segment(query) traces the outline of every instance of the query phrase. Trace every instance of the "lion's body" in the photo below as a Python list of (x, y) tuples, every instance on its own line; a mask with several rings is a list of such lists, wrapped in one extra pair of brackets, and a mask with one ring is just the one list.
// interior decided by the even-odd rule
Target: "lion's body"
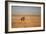
[(25, 17), (23, 17), (22, 16), (21, 21), (24, 21), (25, 19)]

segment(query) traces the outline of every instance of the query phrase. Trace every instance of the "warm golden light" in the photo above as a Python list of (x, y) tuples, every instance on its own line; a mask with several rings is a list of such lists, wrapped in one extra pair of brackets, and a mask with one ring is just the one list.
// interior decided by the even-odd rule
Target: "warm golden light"
[(12, 26), (13, 28), (18, 27), (39, 27), (41, 24), (40, 19), (40, 15), (31, 15), (29, 16), (12, 16)]

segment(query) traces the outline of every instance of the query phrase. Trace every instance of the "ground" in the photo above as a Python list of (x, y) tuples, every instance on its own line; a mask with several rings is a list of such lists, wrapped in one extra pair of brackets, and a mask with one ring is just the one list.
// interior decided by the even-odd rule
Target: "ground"
[[(18, 28), (29, 27), (40, 27), (41, 25), (41, 20), (40, 15), (25, 15), (21, 16), (23, 15), (18, 16), (17, 14), (17, 16), (13, 15), (12, 18), (12, 28)], [(23, 17), (25, 17), (25, 20), (23, 21), (21, 21), (22, 16)]]

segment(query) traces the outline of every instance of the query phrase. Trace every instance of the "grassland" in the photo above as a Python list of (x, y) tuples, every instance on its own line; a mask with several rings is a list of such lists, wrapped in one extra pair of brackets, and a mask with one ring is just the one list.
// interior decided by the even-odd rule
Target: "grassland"
[[(11, 23), (13, 29), (14, 28), (21, 28), (25, 27), (23, 28), (28, 27), (40, 27), (41, 25), (41, 20), (40, 15), (27, 15), (23, 16), (25, 15), (21, 16), (23, 15), (20, 16), (16, 15), (18, 16), (13, 15), (15, 16), (12, 16), (12, 25)], [(25, 17), (25, 20), (23, 21), (21, 21), (22, 16), (23, 17)]]

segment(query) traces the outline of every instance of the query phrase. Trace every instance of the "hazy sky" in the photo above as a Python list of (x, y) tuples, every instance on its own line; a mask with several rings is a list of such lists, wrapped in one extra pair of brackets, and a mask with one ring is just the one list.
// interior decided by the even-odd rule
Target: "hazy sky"
[(15, 15), (32, 15), (30, 14), (34, 15), (38, 14), (39, 15), (41, 11), (41, 8), (40, 7), (36, 7), (28, 6), (12, 6), (12, 14)]

